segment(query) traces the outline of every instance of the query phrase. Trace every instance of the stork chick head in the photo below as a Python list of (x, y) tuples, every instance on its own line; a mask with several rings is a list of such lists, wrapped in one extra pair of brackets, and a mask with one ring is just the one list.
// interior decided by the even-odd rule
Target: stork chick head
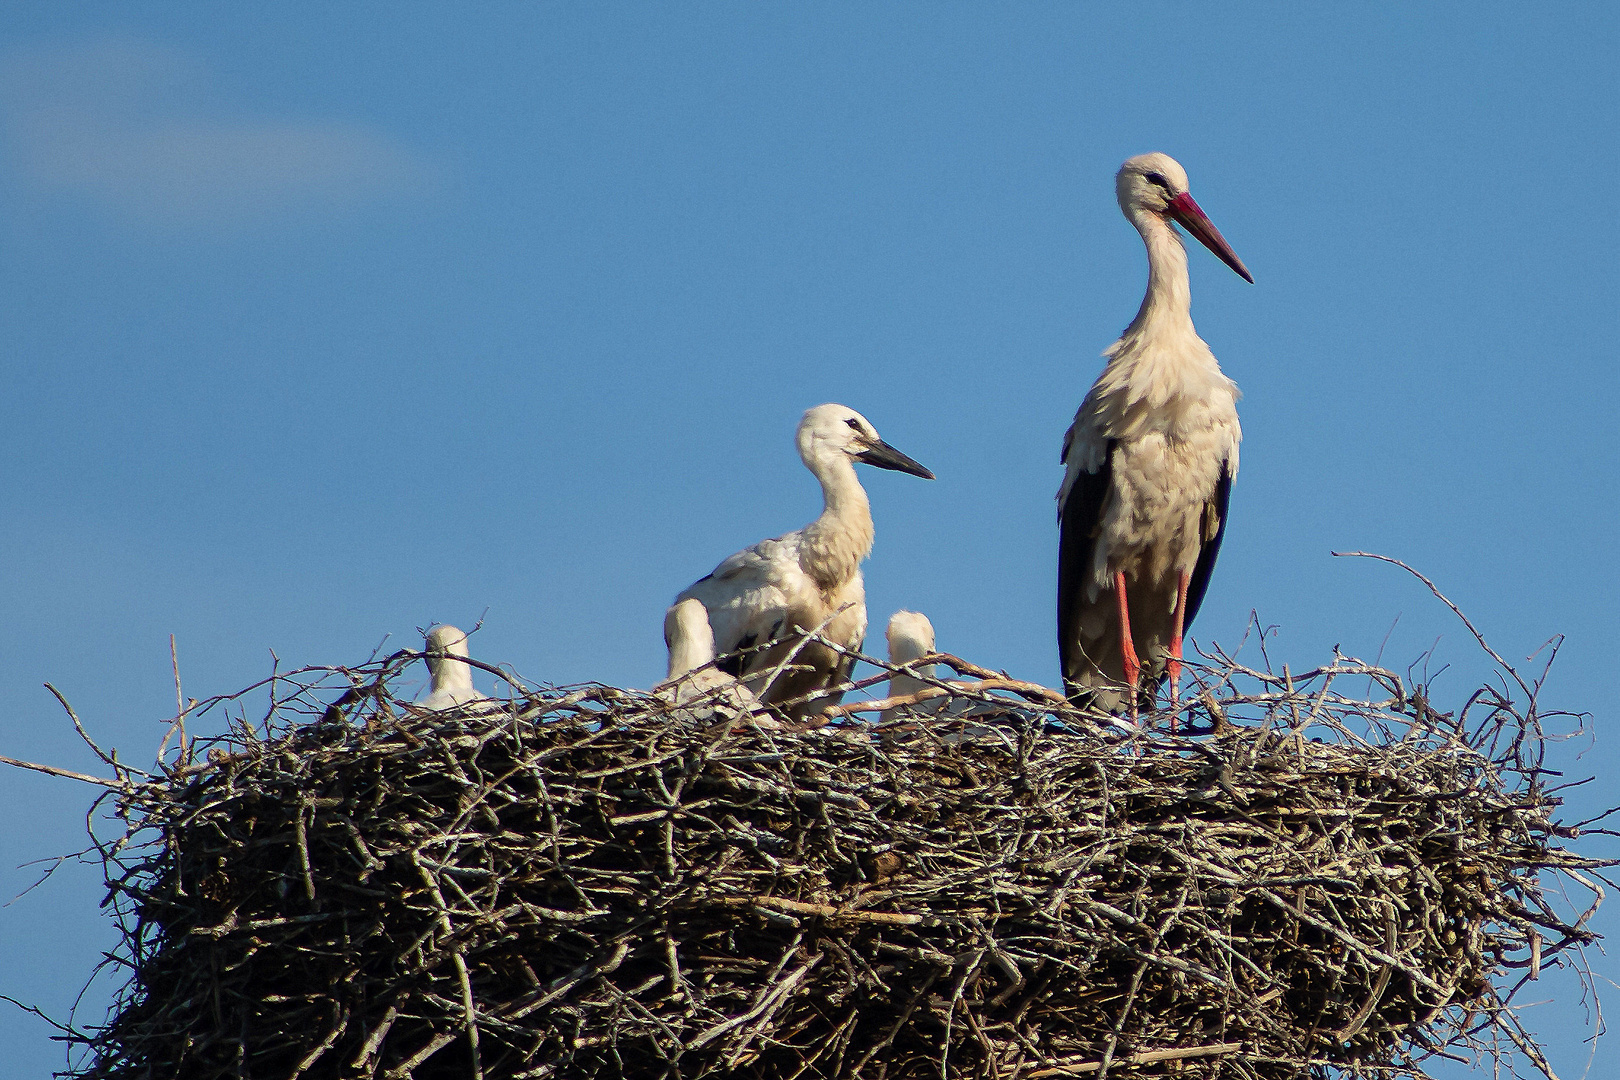
[(452, 662), (450, 658), (464, 658), (468, 656), (467, 635), (456, 627), (446, 624), (435, 627), (426, 636), (425, 662), (429, 668), (434, 689), (458, 686), (471, 687), (471, 671), (468, 665)]
[(869, 421), (857, 412), (843, 405), (828, 403), (809, 409), (801, 421), (797, 433), (797, 443), (801, 459), (814, 473), (841, 460), (865, 463), (882, 468), (905, 472), (931, 480), (935, 475), (923, 466), (883, 441)]
[(894, 612), (889, 621), (886, 633), (890, 662), (898, 664), (908, 663), (935, 651), (935, 633), (930, 621), (924, 614), (907, 610)]
[(1180, 164), (1166, 154), (1156, 152), (1133, 157), (1124, 162), (1116, 176), (1116, 194), (1123, 213), (1140, 231), (1145, 228), (1145, 214), (1162, 221), (1173, 220), (1247, 281), (1253, 283), (1253, 276), (1190, 193), (1186, 172)]
[(667, 609), (664, 627), (664, 636), (669, 658), (668, 679), (673, 680), (690, 671), (708, 664), (714, 660), (714, 637), (707, 610), (700, 600), (688, 597)]

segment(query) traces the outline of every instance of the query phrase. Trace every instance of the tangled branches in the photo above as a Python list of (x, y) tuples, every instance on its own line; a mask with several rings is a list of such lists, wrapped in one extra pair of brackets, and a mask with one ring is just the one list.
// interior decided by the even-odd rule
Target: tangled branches
[[(237, 696), (208, 704), (235, 713), (229, 738), (191, 744), (149, 779), (122, 771), (108, 793), (130, 832), (102, 850), (130, 977), (108, 1025), (88, 1035), (80, 1078), (351, 1077), (926, 1077), (953, 1076), (1418, 1077), (1432, 1056), (1485, 1055), (1552, 1075), (1513, 1006), (1515, 993), (1548, 965), (1579, 962), (1606, 863), (1570, 851), (1544, 778), (1534, 697), (1487, 686), (1454, 715), (1438, 713), (1395, 674), (1340, 656), (1316, 671), (1275, 676), (1218, 656), (1183, 716), (1189, 738), (1121, 730), (1074, 712), (1055, 693), (936, 656), (977, 681), (935, 684), (908, 700), (853, 705), (833, 724), (793, 731), (605, 685), (531, 691), (514, 681), (507, 702), (418, 716), (391, 697), (389, 684), (417, 654), (401, 653), (362, 667), (277, 675), (266, 715), (250, 723)], [(1591, 897), (1583, 911), (1560, 906), (1570, 886)], [(857, 721), (886, 706), (885, 723)]]

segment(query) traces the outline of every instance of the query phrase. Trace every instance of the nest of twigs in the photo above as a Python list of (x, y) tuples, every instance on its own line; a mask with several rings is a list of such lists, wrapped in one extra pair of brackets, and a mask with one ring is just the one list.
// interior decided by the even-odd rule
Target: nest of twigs
[[(229, 738), (191, 745), (151, 777), (121, 771), (111, 796), (131, 833), (103, 850), (130, 978), (107, 1025), (82, 1039), (81, 1078), (504, 1077), (960, 1077), (1156, 1076), (1264, 1078), (1420, 1076), (1432, 1055), (1489, 1057), (1551, 1073), (1510, 1003), (1518, 988), (1595, 938), (1563, 896), (1607, 864), (1569, 851), (1541, 774), (1533, 689), (1482, 688), (1457, 715), (1438, 714), (1396, 675), (1343, 657), (1316, 671), (1278, 677), (1227, 661), (1199, 672), (1204, 688), (1180, 712), (1183, 735), (1166, 736), (1160, 716), (1133, 733), (1074, 712), (1049, 691), (996, 678), (957, 686), (906, 716), (856, 709), (815, 730), (777, 730), (727, 713), (602, 686), (530, 692), (511, 678), (511, 701), (482, 711), (411, 716), (387, 689), (416, 654), (401, 653), (359, 668), (277, 675), (263, 720), (236, 713)], [(352, 689), (323, 720), (335, 677)]]

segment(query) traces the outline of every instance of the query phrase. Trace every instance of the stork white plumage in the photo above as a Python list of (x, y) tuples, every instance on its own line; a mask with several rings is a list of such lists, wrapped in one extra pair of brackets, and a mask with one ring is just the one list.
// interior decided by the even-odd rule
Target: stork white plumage
[(672, 682), (688, 674), (702, 669), (713, 662), (715, 656), (713, 634), (706, 611), (701, 602), (695, 599), (684, 599), (667, 609), (664, 626), (664, 636), (668, 653), (668, 669), (666, 682)]
[(668, 671), (666, 679), (656, 690), (670, 694), (678, 705), (712, 697), (719, 703), (743, 710), (751, 709), (755, 703), (754, 695), (734, 677), (715, 668), (714, 635), (704, 605), (694, 597), (678, 601), (666, 611), (664, 633), (668, 654)]
[[(915, 675), (904, 672), (891, 673), (887, 696), (894, 698), (913, 695), (930, 688), (939, 689), (939, 681), (945, 684), (942, 694), (910, 705), (884, 710), (881, 721), (888, 723), (904, 719), (907, 715), (946, 720), (970, 720), (976, 717), (998, 715), (1004, 711), (1004, 706), (950, 692), (952, 688), (965, 685), (960, 680), (948, 678), (934, 682), (935, 664), (918, 665), (913, 662), (937, 651), (935, 631), (927, 616), (919, 612), (903, 610), (892, 615), (887, 626), (888, 658), (891, 664), (908, 666)], [(949, 745), (960, 745), (987, 736), (992, 729), (984, 725), (967, 723), (939, 732), (939, 739)]]
[(696, 598), (706, 610), (721, 671), (741, 679), (764, 704), (794, 703), (785, 708), (796, 720), (837, 702), (842, 694), (810, 695), (845, 678), (850, 664), (836, 651), (803, 636), (812, 631), (846, 648), (859, 649), (868, 623), (860, 565), (873, 548), (874, 532), (869, 500), (853, 468), (859, 462), (933, 479), (933, 473), (884, 442), (866, 418), (843, 405), (825, 404), (808, 410), (798, 426), (796, 440), (801, 459), (822, 485), (825, 509), (812, 524), (736, 553), (677, 597), (677, 602)]
[(467, 634), (448, 624), (437, 626), (426, 635), (425, 661), (430, 671), (431, 682), (429, 694), (413, 704), (414, 709), (422, 711), (436, 711), (487, 700), (473, 686), (471, 666), (464, 661), (468, 657)]
[(1060, 657), (1067, 693), (1115, 712), (1126, 705), (1133, 715), (1167, 677), (1176, 700), (1184, 632), (1200, 607), (1225, 529), (1231, 481), (1237, 472), (1241, 433), (1236, 408), (1239, 392), (1192, 325), (1186, 249), (1171, 222), (1178, 223), (1251, 284), (1249, 271), (1188, 192), (1186, 171), (1168, 155), (1153, 153), (1130, 158), (1116, 174), (1116, 192), (1122, 211), (1143, 237), (1150, 265), (1147, 291), (1136, 318), (1105, 354), (1109, 362), (1083, 401), (1064, 442), (1065, 477), (1058, 495), (1060, 530), (1058, 609)]
[[(894, 613), (887, 624), (886, 633), (889, 662), (896, 665), (907, 665), (935, 651), (935, 631), (927, 616), (918, 612), (903, 610)], [(892, 698), (911, 695), (931, 685), (923, 680), (934, 675), (934, 664), (911, 667), (916, 675), (899, 672), (892, 673), (889, 680), (888, 696)], [(882, 718), (885, 723), (901, 716), (902, 709), (884, 710)], [(941, 702), (936, 701), (931, 704), (937, 708)]]

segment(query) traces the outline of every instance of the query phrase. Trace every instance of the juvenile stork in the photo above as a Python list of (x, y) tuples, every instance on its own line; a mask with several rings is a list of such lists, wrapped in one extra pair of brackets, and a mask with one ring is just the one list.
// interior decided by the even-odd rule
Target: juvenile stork
[[(888, 659), (893, 665), (909, 665), (915, 676), (901, 672), (890, 673), (888, 696), (892, 698), (911, 695), (940, 684), (934, 681), (935, 664), (917, 665), (916, 661), (937, 651), (935, 631), (927, 615), (902, 609), (892, 615), (887, 627)], [(951, 695), (925, 699), (915, 704), (885, 710), (881, 716), (884, 723), (897, 721), (907, 716), (962, 721), (1003, 712), (1001, 707), (964, 696)], [(949, 745), (960, 745), (987, 736), (992, 729), (981, 724), (967, 723), (949, 726), (938, 735), (941, 741)], [(960, 681), (947, 678), (942, 680), (948, 687)]]
[(796, 440), (801, 459), (821, 484), (825, 502), (821, 515), (808, 526), (737, 552), (679, 595), (676, 602), (698, 599), (706, 610), (721, 671), (741, 680), (765, 704), (787, 703), (790, 719), (800, 719), (839, 701), (840, 693), (809, 696), (846, 678), (850, 664), (840, 653), (803, 636), (813, 631), (847, 649), (858, 650), (865, 638), (867, 616), (860, 564), (873, 548), (874, 532), (869, 500), (856, 475), (856, 462), (933, 479), (932, 472), (884, 442), (867, 419), (841, 404), (824, 404), (808, 410), (798, 426)]
[(1063, 443), (1065, 476), (1057, 497), (1060, 525), (1058, 588), (1059, 650), (1066, 690), (1072, 699), (1116, 712), (1151, 704), (1155, 689), (1169, 677), (1173, 702), (1177, 697), (1183, 634), (1199, 609), (1225, 529), (1230, 486), (1238, 468), (1241, 433), (1235, 405), (1240, 395), (1192, 324), (1186, 249), (1171, 222), (1177, 222), (1248, 282), (1254, 278), (1188, 192), (1186, 172), (1173, 158), (1154, 152), (1127, 160), (1115, 177), (1120, 209), (1143, 237), (1150, 265), (1147, 291), (1139, 311), (1120, 339), (1106, 350), (1107, 365), (1085, 398)]
[(425, 662), (429, 668), (431, 680), (430, 693), (412, 705), (416, 711), (433, 712), (486, 700), (473, 686), (471, 667), (464, 660), (468, 657), (467, 634), (448, 624), (436, 627), (426, 635)]
[[(887, 625), (886, 635), (890, 664), (907, 665), (936, 651), (935, 632), (930, 620), (924, 614), (907, 610), (894, 612)], [(916, 676), (900, 672), (890, 673), (888, 697), (899, 697), (914, 694), (933, 684), (923, 681), (934, 676), (934, 664), (911, 667)], [(906, 710), (897, 708), (884, 711), (882, 718), (884, 722), (896, 721)], [(913, 711), (932, 712), (942, 704), (936, 700), (931, 706), (911, 706)]]
[(715, 668), (714, 636), (703, 604), (693, 597), (679, 601), (668, 609), (665, 619), (664, 635), (668, 653), (668, 670), (666, 680), (655, 690), (667, 694), (678, 704), (710, 699), (740, 710), (750, 710), (755, 703), (753, 695), (733, 676)]

